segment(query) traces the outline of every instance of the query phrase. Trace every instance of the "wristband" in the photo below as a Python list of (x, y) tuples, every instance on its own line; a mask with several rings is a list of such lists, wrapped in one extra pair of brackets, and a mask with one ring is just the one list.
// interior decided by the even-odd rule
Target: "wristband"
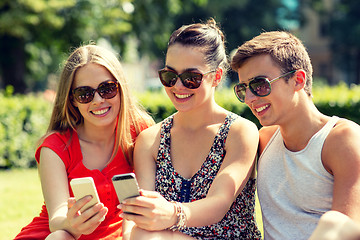
[(184, 211), (183, 206), (181, 203), (173, 201), (171, 201), (174, 205), (175, 211), (176, 217), (177, 215), (177, 220), (175, 224), (169, 228), (168, 229), (174, 232), (177, 231), (183, 230), (186, 226), (186, 215)]

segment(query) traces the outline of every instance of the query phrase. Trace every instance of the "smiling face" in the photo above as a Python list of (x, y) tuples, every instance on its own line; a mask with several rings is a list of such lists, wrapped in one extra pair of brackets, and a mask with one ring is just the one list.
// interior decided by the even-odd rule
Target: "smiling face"
[[(262, 97), (255, 96), (247, 87), (245, 98), (245, 102), (250, 108), (253, 113), (259, 120), (263, 126), (278, 125), (285, 123), (287, 118), (291, 114), (291, 110), (293, 110), (294, 95), (295, 91), (292, 82), (286, 83), (284, 77), (271, 84), (271, 92), (268, 96)], [(238, 70), (239, 82), (247, 84), (249, 80), (258, 76), (268, 77), (270, 80), (279, 77), (282, 73), (280, 67), (275, 64), (269, 55), (260, 55), (248, 59)]]
[[(203, 76), (202, 82), (199, 88), (193, 89), (186, 88), (178, 78), (174, 86), (170, 87), (165, 87), (166, 92), (177, 110), (180, 111), (190, 111), (198, 108), (209, 102), (208, 100), (213, 98), (214, 93), (214, 89), (218, 82), (214, 81), (214, 73), (210, 73)], [(166, 69), (174, 70), (178, 74), (182, 74), (184, 71), (189, 70), (203, 74), (215, 69), (211, 69), (206, 65), (204, 59), (204, 54), (198, 49), (194, 47), (189, 47), (179, 44), (174, 44), (168, 48), (166, 59)]]
[[(110, 126), (115, 127), (117, 117), (119, 113), (120, 107), (120, 97), (119, 93), (114, 97), (110, 99), (105, 99), (100, 96), (98, 92), (95, 92), (94, 98), (91, 102), (83, 104), (73, 100), (73, 105), (78, 108), (80, 113), (84, 119), (84, 127), (93, 127), (97, 128), (102, 127), (108, 127)], [(78, 69), (74, 78), (72, 89), (82, 86), (88, 86), (94, 89), (96, 89), (99, 85), (101, 83), (108, 80), (114, 80), (116, 83), (116, 80), (105, 67), (92, 63), (84, 66)]]

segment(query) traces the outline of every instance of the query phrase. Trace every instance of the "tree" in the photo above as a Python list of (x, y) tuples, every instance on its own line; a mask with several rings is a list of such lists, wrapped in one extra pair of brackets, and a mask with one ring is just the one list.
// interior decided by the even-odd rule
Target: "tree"
[(331, 13), (331, 19), (328, 32), (331, 37), (333, 49), (339, 58), (335, 58), (337, 64), (344, 70), (349, 73), (350, 73), (350, 77), (349, 81), (358, 84), (360, 83), (360, 20), (359, 16), (360, 8), (360, 2), (356, 0), (343, 0), (337, 2), (333, 9)]
[(214, 17), (216, 21), (220, 24), (226, 36), (227, 42), (227, 47), (230, 51), (236, 48), (243, 43), (263, 31), (286, 29), (286, 26), (282, 24), (281, 19), (293, 19), (294, 17), (289, 9), (284, 5), (283, 0), (264, 1), (262, 0), (209, 0), (208, 4), (199, 9), (194, 6), (188, 7), (185, 11), (185, 13), (177, 18), (177, 25), (189, 23), (189, 21), (199, 21), (199, 19), (204, 21), (210, 17)]
[(219, 23), (226, 34), (228, 49), (231, 50), (235, 48), (243, 42), (258, 34), (264, 30), (287, 29), (282, 20), (298, 20), (300, 16), (296, 15), (296, 11), (292, 11), (285, 6), (283, 0), (274, 0), (270, 1), (256, 0), (186, 0), (182, 1), (178, 0), (151, 0), (147, 1), (141, 0), (134, 0), (135, 10), (131, 22), (137, 37), (140, 43), (139, 48), (140, 53), (163, 54), (166, 49), (166, 44), (170, 36), (171, 32), (182, 25), (206, 20), (212, 17)]
[[(301, 16), (297, 14), (296, 9), (292, 10), (285, 5), (283, 0), (274, 0), (270, 1), (256, 0), (208, 0), (208, 2), (200, 5), (195, 5), (195, 2), (189, 4), (184, 8), (183, 13), (175, 18), (175, 25), (178, 27), (184, 24), (189, 24), (193, 22), (204, 21), (212, 17), (220, 24), (221, 28), (225, 34), (226, 40), (226, 47), (230, 53), (236, 49), (239, 45), (264, 31), (279, 30), (290, 30), (286, 23), (289, 21), (299, 21)], [(233, 82), (237, 81), (237, 75), (233, 72), (229, 72), (229, 80)]]
[(172, 31), (184, 24), (206, 20), (210, 17), (214, 17), (221, 25), (226, 34), (228, 42), (228, 49), (232, 50), (238, 45), (262, 31), (283, 28), (279, 22), (281, 9), (287, 11), (283, 4), (283, 0), (263, 1), (259, 0), (120, 0), (3, 0), (0, 3), (0, 60), (1, 88), (12, 85), (17, 93), (43, 89), (47, 81), (48, 74), (57, 71), (59, 64), (69, 52), (71, 47), (75, 47), (92, 40), (97, 41), (104, 39), (111, 43), (112, 47), (126, 60), (131, 55), (131, 51), (140, 56), (146, 55), (156, 59), (163, 59), (167, 42)]
[(13, 0), (3, 0), (0, 4), (0, 49), (2, 54), (0, 56), (0, 71), (2, 78), (2, 88), (11, 84), (14, 88), (16, 93), (23, 93), (37, 88), (45, 83), (48, 72), (56, 72), (59, 63), (63, 58), (65, 53), (69, 51), (71, 47), (77, 46), (84, 42), (91, 40), (97, 40), (102, 37), (113, 40), (116, 39), (119, 46), (125, 44), (121, 36), (132, 29), (128, 22), (129, 16), (123, 9), (123, 3), (128, 1), (117, 0), (119, 1), (106, 0), (102, 1), (92, 0), (33, 0), (29, 1)]
[(310, 6), (318, 12), (321, 18), (323, 34), (327, 36), (331, 39), (331, 47), (334, 64), (344, 71), (348, 77), (347, 82), (352, 83), (360, 84), (360, 19), (359, 15), (360, 9), (360, 1), (356, 0), (345, 0), (331, 1), (330, 4), (322, 0), (308, 1), (310, 0), (301, 0), (302, 4)]
[[(24, 78), (27, 68), (27, 62), (29, 59), (29, 55), (26, 51), (27, 43), (30, 42), (39, 37), (38, 34), (46, 38), (41, 41), (47, 41), (54, 29), (60, 28), (63, 24), (63, 20), (57, 15), (57, 10), (67, 8), (74, 4), (73, 0), (57, 1), (34, 0), (32, 1), (2, 0), (0, 4), (0, 44), (1, 48), (0, 63), (0, 71), (2, 75), (2, 86), (11, 85), (15, 86), (15, 92), (25, 92), (27, 87)], [(41, 30), (48, 31), (49, 35), (42, 34)]]

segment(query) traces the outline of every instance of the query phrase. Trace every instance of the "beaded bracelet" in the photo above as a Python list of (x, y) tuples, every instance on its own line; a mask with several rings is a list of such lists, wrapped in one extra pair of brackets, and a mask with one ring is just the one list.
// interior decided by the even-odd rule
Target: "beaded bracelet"
[(183, 208), (182, 204), (178, 202), (172, 201), (171, 201), (174, 205), (175, 209), (175, 213), (177, 217), (177, 221), (174, 225), (169, 228), (168, 229), (174, 232), (176, 231), (183, 230), (186, 226), (186, 215)]

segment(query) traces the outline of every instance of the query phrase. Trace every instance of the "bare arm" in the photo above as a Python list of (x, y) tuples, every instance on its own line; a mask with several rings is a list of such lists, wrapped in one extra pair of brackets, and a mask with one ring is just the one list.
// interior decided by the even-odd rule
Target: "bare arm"
[[(136, 140), (134, 151), (134, 167), (137, 180), (140, 188), (153, 191), (155, 190), (155, 158), (157, 153), (156, 149), (158, 148), (160, 140), (159, 132), (160, 124), (151, 127), (147, 129), (140, 133)], [(125, 214), (123, 225), (123, 237), (125, 240), (130, 239), (131, 233), (132, 235), (132, 230), (135, 225), (135, 223), (129, 219), (127, 219)]]
[[(69, 196), (68, 180), (65, 167), (59, 156), (51, 149), (44, 147), (41, 150), (39, 168), (39, 173), (41, 181), (42, 189), (49, 216), (49, 227), (52, 232), (59, 230), (64, 230), (72, 234), (76, 239), (82, 234), (90, 234), (101, 222), (101, 218), (107, 213), (107, 209), (104, 208), (102, 204), (98, 204), (84, 212), (83, 214), (79, 215), (78, 212), (83, 205), (91, 199), (89, 198), (85, 198), (77, 202), (73, 199), (69, 199), (70, 195)], [(97, 215), (91, 218), (95, 213)]]
[(354, 221), (347, 216), (339, 212), (335, 211), (329, 211), (324, 214), (321, 218), (315, 230), (312, 234), (309, 240), (360, 240), (360, 225), (355, 223)]
[(155, 162), (160, 142), (160, 124), (157, 124), (141, 132), (136, 141), (134, 152), (134, 167), (138, 182), (141, 189), (150, 190), (155, 190), (155, 176), (156, 166)]
[(247, 182), (252, 172), (259, 139), (258, 131), (255, 125), (249, 121), (244, 119), (239, 119), (232, 124), (227, 139), (225, 148), (226, 150), (226, 155), (223, 161), (221, 168), (213, 182), (206, 197), (206, 198), (190, 203), (185, 203), (184, 205), (187, 218), (187, 226), (192, 227), (198, 227), (213, 224), (219, 222), (224, 216), (238, 195), (243, 189)]
[(60, 229), (65, 229), (69, 227), (65, 225), (66, 215), (68, 210), (67, 203), (69, 197), (70, 197), (69, 193), (67, 176), (64, 164), (60, 158), (55, 152), (48, 148), (43, 147), (41, 150), (39, 168), (40, 179), (41, 179), (42, 190), (44, 197), (49, 216), (49, 225), (51, 232)]
[(336, 210), (347, 215), (355, 221), (360, 222), (360, 207), (359, 203), (360, 195), (360, 149), (358, 145), (358, 142), (360, 138), (360, 126), (347, 120), (340, 120), (331, 132), (325, 142), (322, 154), (322, 159), (324, 166), (334, 177), (333, 201), (332, 210)]
[[(252, 171), (258, 144), (258, 132), (256, 126), (248, 120), (240, 119), (232, 124), (226, 143), (226, 155), (221, 168), (212, 185), (206, 198), (195, 202), (183, 204), (187, 218), (187, 226), (194, 227), (207, 225), (215, 223), (221, 220), (224, 216), (237, 196), (242, 190), (247, 182)], [(146, 198), (142, 197), (128, 199), (123, 207), (127, 210), (133, 212), (139, 213), (143, 216), (137, 216), (125, 214), (125, 218), (133, 220), (142, 228), (149, 230), (160, 230), (172, 226), (176, 221), (173, 204), (169, 203), (158, 194), (154, 193)], [(141, 187), (149, 190), (154, 190), (154, 180), (148, 180), (155, 178), (155, 164), (154, 160), (156, 156), (158, 148), (159, 136), (148, 134), (149, 138), (156, 136), (156, 144), (150, 144), (146, 147), (148, 143), (141, 144), (142, 140), (138, 141), (135, 148), (135, 170), (139, 179), (139, 183)]]

